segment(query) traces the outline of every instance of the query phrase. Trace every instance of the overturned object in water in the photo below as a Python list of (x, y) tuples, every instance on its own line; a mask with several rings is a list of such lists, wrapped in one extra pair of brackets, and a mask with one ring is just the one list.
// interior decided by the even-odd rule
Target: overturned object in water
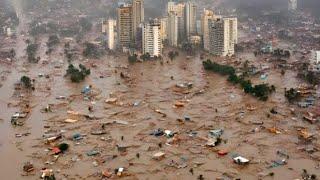
[(89, 94), (91, 91), (91, 86), (86, 86), (82, 89), (81, 93), (84, 94)]
[(176, 87), (181, 88), (189, 88), (189, 89), (193, 87), (193, 84), (189, 82), (184, 82), (186, 83), (180, 83), (176, 84)]
[(233, 160), (236, 164), (243, 165), (249, 164), (250, 160), (247, 159), (241, 156), (237, 156), (233, 158)]
[(163, 152), (157, 152), (157, 153), (153, 155), (153, 159), (157, 160), (161, 160), (165, 157), (165, 153)]
[(223, 129), (217, 129), (213, 130), (210, 130), (209, 133), (209, 137), (213, 137), (220, 138), (220, 137), (223, 133), (224, 132)]

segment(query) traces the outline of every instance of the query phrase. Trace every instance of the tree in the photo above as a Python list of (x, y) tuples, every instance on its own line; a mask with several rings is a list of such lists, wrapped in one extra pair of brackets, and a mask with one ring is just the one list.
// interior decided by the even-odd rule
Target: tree
[(291, 103), (297, 100), (301, 97), (301, 95), (296, 89), (290, 88), (290, 90), (286, 91), (285, 89), (285, 96), (290, 103)]
[(11, 58), (11, 59), (15, 57), (16, 55), (16, 53), (14, 49), (11, 49), (9, 53), (9, 58)]
[(313, 85), (314, 85), (318, 84), (319, 80), (318, 76), (313, 72), (312, 71), (308, 71), (305, 78), (307, 82), (308, 82)]
[(260, 100), (265, 101), (268, 99), (269, 94), (275, 91), (275, 86), (269, 86), (266, 84), (260, 84), (253, 86), (250, 80), (246, 80), (245, 81), (244, 76), (237, 76), (236, 74), (236, 70), (231, 66), (227, 65), (223, 65), (213, 62), (212, 61), (208, 59), (207, 61), (203, 61), (203, 63), (204, 69), (212, 71), (218, 73), (222, 75), (228, 75), (228, 81), (234, 84), (240, 84), (241, 88), (245, 91), (244, 92), (252, 95), (256, 97)]
[(81, 64), (79, 65), (79, 69), (75, 67), (73, 67), (75, 66), (71, 64), (68, 67), (67, 71), (66, 69), (66, 75), (64, 76), (69, 77), (70, 77), (71, 81), (77, 83), (78, 83), (84, 80), (86, 76), (90, 75), (91, 71)]
[(151, 58), (151, 57), (149, 53), (147, 53), (142, 55), (141, 54), (140, 59), (144, 60), (144, 61), (152, 59)]
[(265, 101), (268, 99), (268, 96), (271, 91), (271, 88), (266, 84), (258, 84), (260, 85), (255, 85), (253, 89), (253, 91), (254, 95), (260, 99), (260, 100)]
[(59, 44), (60, 41), (58, 36), (56, 35), (50, 35), (47, 43), (48, 48), (52, 48), (51, 47), (56, 45)]
[(31, 79), (27, 76), (23, 76), (20, 78), (20, 82), (22, 83), (24, 87), (30, 89), (32, 86)]
[(249, 72), (249, 62), (247, 59), (243, 64), (242, 71), (243, 69), (243, 76), (247, 76)]
[(194, 49), (191, 43), (183, 43), (182, 45), (182, 49), (186, 52), (187, 52), (188, 55), (190, 55), (194, 54)]
[(133, 63), (137, 61), (138, 60), (138, 56), (135, 54), (131, 55), (128, 56), (128, 61), (131, 63)]
[(239, 81), (239, 77), (235, 74), (231, 74), (230, 76), (229, 74), (228, 81), (234, 84), (238, 84), (240, 80)]
[(175, 59), (175, 57), (179, 56), (179, 53), (176, 51), (170, 51), (168, 54), (168, 55), (171, 60)]
[(254, 87), (253, 89), (252, 84), (250, 80), (245, 80), (247, 81), (243, 80), (239, 82), (241, 83), (240, 84), (243, 89), (245, 93), (253, 93), (254, 91)]
[(35, 58), (36, 52), (38, 48), (38, 45), (36, 44), (28, 44), (27, 48), (26, 50), (29, 62), (37, 62), (37, 58)]

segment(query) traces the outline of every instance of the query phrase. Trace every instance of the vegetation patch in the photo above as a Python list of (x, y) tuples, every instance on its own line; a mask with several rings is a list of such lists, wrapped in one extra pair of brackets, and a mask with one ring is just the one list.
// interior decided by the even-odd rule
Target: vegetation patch
[(251, 81), (250, 80), (246, 80), (243, 76), (240, 76), (236, 75), (236, 71), (234, 67), (227, 65), (223, 65), (213, 62), (212, 61), (208, 59), (208, 60), (203, 62), (203, 65), (206, 71), (207, 70), (212, 71), (219, 74), (224, 75), (228, 75), (228, 81), (234, 84), (239, 84), (244, 91), (244, 92), (252, 95), (258, 98), (259, 100), (266, 101), (271, 93), (275, 91), (275, 86), (271, 85), (270, 87), (268, 84), (264, 84), (252, 85)]
[(73, 82), (78, 83), (82, 81), (86, 78), (86, 76), (90, 75), (90, 69), (87, 69), (84, 65), (80, 64), (78, 69), (74, 65), (70, 64), (68, 67), (68, 69), (66, 71), (66, 75), (64, 76), (69, 77), (71, 78), (69, 79)]

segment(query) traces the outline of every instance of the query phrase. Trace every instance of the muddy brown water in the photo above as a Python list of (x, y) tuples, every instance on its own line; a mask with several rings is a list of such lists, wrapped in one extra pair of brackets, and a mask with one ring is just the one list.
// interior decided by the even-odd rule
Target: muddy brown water
[[(77, 84), (71, 83), (68, 79), (63, 77), (68, 64), (64, 61), (63, 67), (59, 69), (54, 68), (55, 63), (61, 59), (62, 48), (58, 48), (52, 56), (45, 56), (45, 46), (46, 38), (40, 38), (41, 47), (38, 53), (43, 57), (49, 60), (49, 65), (35, 64), (24, 66), (24, 40), (18, 38), (17, 43), (19, 60), (11, 66), (1, 66), (1, 70), (11, 70), (0, 89), (0, 116), (3, 120), (0, 124), (0, 173), (3, 179), (38, 179), (40, 175), (40, 169), (44, 167), (53, 169), (57, 179), (101, 179), (100, 175), (103, 170), (109, 170), (113, 172), (115, 168), (124, 167), (126, 172), (131, 175), (122, 179), (196, 179), (201, 173), (205, 179), (225, 178), (258, 179), (258, 173), (266, 174), (274, 171), (274, 177), (266, 177), (262, 179), (292, 179), (299, 178), (303, 168), (320, 177), (317, 158), (320, 154), (316, 152), (311, 155), (297, 148), (305, 146), (304, 142), (298, 139), (296, 126), (306, 127), (317, 135), (318, 127), (302, 120), (300, 116), (290, 114), (289, 106), (283, 96), (283, 88), (289, 86), (297, 86), (300, 82), (294, 78), (294, 72), (288, 71), (284, 77), (280, 77), (280, 72), (276, 70), (270, 70), (270, 75), (266, 81), (271, 84), (275, 84), (278, 90), (267, 102), (261, 102), (249, 95), (244, 94), (239, 88), (228, 83), (225, 77), (212, 73), (204, 71), (199, 55), (189, 59), (181, 51), (179, 57), (171, 62), (166, 56), (163, 64), (158, 61), (150, 61), (141, 63), (129, 64), (125, 56), (118, 57), (107, 56), (99, 60), (91, 60), (83, 63), (87, 65), (94, 63), (98, 66), (91, 69), (91, 74), (84, 82)], [(23, 92), (32, 106), (32, 110), (23, 127), (11, 127), (10, 118), (20, 107), (8, 107), (8, 102), (19, 102), (20, 98), (14, 97), (13, 85), (24, 74), (36, 79), (36, 90), (30, 94)], [(70, 149), (55, 160), (46, 149), (53, 146), (44, 144), (42, 136), (46, 130), (44, 125), (49, 126), (51, 130), (64, 131), (64, 137), (55, 143), (64, 142), (70, 144)], [(205, 147), (206, 141), (201, 138), (206, 138), (210, 129), (224, 128), (223, 143), (213, 148)], [(150, 133), (157, 128), (161, 128), (175, 131), (180, 140), (172, 145), (166, 144), (168, 138), (151, 136)], [(84, 118), (78, 118), (77, 123), (67, 124), (62, 121), (70, 117), (67, 113), (68, 109), (102, 118), (97, 120), (88, 120)], [(103, 122), (109, 122), (116, 120), (127, 121), (128, 125), (114, 124), (106, 125), (107, 134), (99, 136), (94, 136), (89, 133)], [(82, 87), (90, 84), (99, 94), (91, 101), (87, 101), (80, 94)], [(287, 165), (272, 168), (268, 168), (274, 160), (284, 159), (275, 152), (282, 149), (290, 156)], [(193, 87), (187, 95), (176, 91), (174, 85), (184, 82), (193, 82)], [(250, 165), (242, 166), (232, 163), (232, 154), (239, 154), (251, 160)], [(35, 167), (34, 174), (23, 176), (22, 167), (26, 161), (32, 162)], [(272, 134), (267, 130), (250, 122), (264, 121), (263, 127), (269, 128), (275, 126), (280, 130), (282, 134)], [(69, 138), (76, 133), (86, 134), (85, 139), (75, 142)], [(118, 98), (118, 104), (108, 104), (104, 102), (111, 94)], [(160, 151), (166, 153), (165, 158), (159, 161), (152, 158), (153, 154)], [(116, 144), (129, 146), (126, 154), (121, 154), (117, 151)], [(49, 104), (54, 104), (53, 112), (43, 114), (40, 110)], [(269, 118), (265, 115), (275, 106), (280, 113)], [(100, 151), (100, 155), (90, 157), (85, 154), (92, 149)], [(71, 101), (55, 99), (58, 95), (69, 97), (78, 94)], [(173, 107), (176, 101), (185, 101), (185, 106), (180, 108)], [(226, 150), (230, 154), (223, 156), (217, 156), (217, 150)], [(178, 163), (183, 168), (172, 167), (168, 165), (172, 160)], [(30, 132), (29, 136), (16, 138), (14, 134)], [(37, 77), (39, 73), (50, 74), (50, 79)], [(247, 110), (246, 105), (254, 105), (257, 109), (253, 111)], [(189, 116), (191, 121), (178, 122), (185, 116)], [(106, 162), (95, 166), (93, 162), (102, 159)], [(93, 102), (94, 112), (90, 113), (87, 108)], [(195, 137), (189, 136), (190, 131), (198, 132)], [(120, 77), (120, 71), (129, 77), (124, 79)], [(166, 118), (155, 111), (156, 109), (166, 114)], [(317, 139), (312, 142), (315, 147), (319, 143)], [(260, 82), (260, 78), (253, 78), (253, 82)], [(189, 171), (191, 167), (194, 171), (193, 176)], [(139, 102), (137, 106), (132, 106), (134, 102)], [(99, 78), (101, 74), (107, 75), (103, 78)], [(254, 58), (245, 54), (241, 55), (250, 58)], [(141, 158), (135, 157), (138, 152)], [(203, 93), (195, 93), (203, 89)], [(45, 89), (50, 86), (50, 90)]]

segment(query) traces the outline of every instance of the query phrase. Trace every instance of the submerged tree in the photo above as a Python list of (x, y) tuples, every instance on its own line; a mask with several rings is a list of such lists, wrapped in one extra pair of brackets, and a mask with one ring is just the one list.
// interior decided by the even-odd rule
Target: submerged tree
[(30, 62), (37, 62), (36, 53), (38, 49), (38, 44), (28, 44), (26, 51), (27, 53), (29, 63)]
[(67, 71), (66, 69), (66, 75), (64, 76), (69, 77), (70, 77), (71, 81), (77, 83), (78, 83), (82, 81), (86, 78), (86, 76), (90, 75), (91, 72), (89, 68), (88, 70), (84, 65), (80, 64), (79, 67), (79, 69), (75, 67), (73, 67), (75, 66), (71, 64), (68, 67)]
[(291, 103), (297, 100), (301, 97), (301, 95), (296, 89), (290, 88), (289, 90), (285, 90), (285, 96), (290, 103)]
[(168, 54), (169, 58), (172, 60), (176, 58), (178, 55), (179, 57), (179, 53), (176, 51), (170, 51)]
[(222, 75), (228, 75), (228, 81), (234, 84), (240, 84), (240, 85), (244, 92), (252, 95), (256, 97), (260, 100), (265, 101), (268, 99), (269, 94), (270, 94), (275, 91), (275, 86), (269, 86), (268, 84), (264, 84), (252, 85), (251, 81), (250, 80), (246, 80), (245, 81), (244, 76), (240, 76), (236, 75), (236, 71), (234, 67), (227, 65), (223, 65), (213, 62), (212, 61), (208, 59), (207, 61), (203, 61), (203, 63), (204, 69), (212, 71), (218, 73)]
[(144, 60), (144, 61), (152, 59), (151, 58), (151, 57), (149, 53), (147, 53), (142, 55), (141, 54), (140, 59)]
[(135, 54), (131, 55), (128, 56), (128, 61), (131, 63), (133, 63), (137, 61), (138, 60), (138, 56)]
[(31, 79), (27, 76), (23, 76), (20, 78), (20, 82), (22, 83), (24, 87), (30, 89), (28, 88), (32, 88), (32, 86)]

